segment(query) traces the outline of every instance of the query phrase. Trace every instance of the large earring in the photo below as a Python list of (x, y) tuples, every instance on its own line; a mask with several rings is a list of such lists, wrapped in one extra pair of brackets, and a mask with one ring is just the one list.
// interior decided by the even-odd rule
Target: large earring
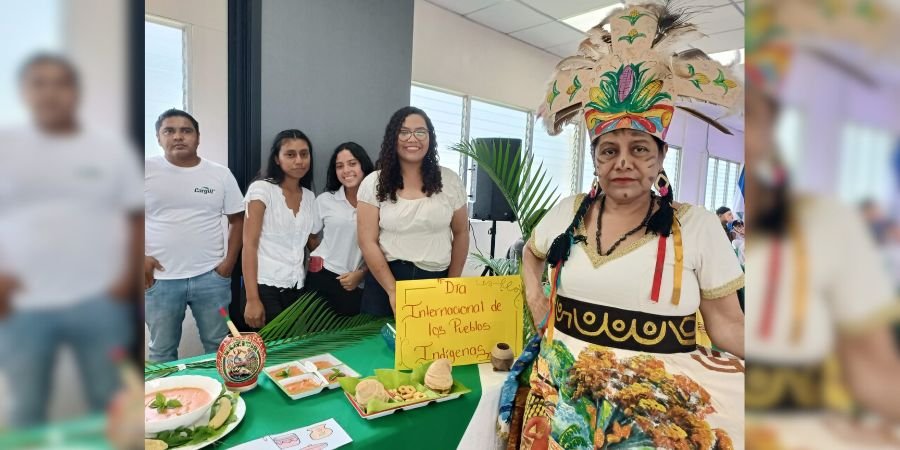
[(661, 170), (658, 175), (656, 182), (656, 184), (659, 194), (663, 197), (668, 196), (670, 192), (671, 186), (670, 182), (666, 175), (664, 171)]
[(591, 199), (595, 198), (600, 189), (599, 182), (599, 177), (595, 175), (595, 178), (592, 184), (591, 189), (589, 195)]

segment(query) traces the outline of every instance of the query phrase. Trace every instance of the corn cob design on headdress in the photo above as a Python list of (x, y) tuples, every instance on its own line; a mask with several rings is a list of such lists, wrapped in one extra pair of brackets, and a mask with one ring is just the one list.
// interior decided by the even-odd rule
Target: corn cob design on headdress
[(696, 49), (675, 53), (686, 38), (703, 36), (688, 21), (695, 12), (688, 8), (675, 8), (670, 0), (663, 4), (642, 4), (628, 5), (616, 11), (588, 32), (588, 38), (581, 44), (577, 55), (563, 59), (557, 66), (547, 94), (539, 112), (550, 135), (557, 135), (565, 124), (584, 120), (591, 141), (603, 134), (616, 129), (628, 128), (643, 131), (664, 140), (676, 108), (692, 114), (730, 135), (728, 129), (690, 106), (690, 101), (702, 101), (731, 109), (740, 103), (743, 88), (728, 69)]

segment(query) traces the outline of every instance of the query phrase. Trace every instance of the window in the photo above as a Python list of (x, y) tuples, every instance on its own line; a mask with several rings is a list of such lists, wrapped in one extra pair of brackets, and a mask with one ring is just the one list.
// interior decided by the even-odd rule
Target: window
[(532, 149), (533, 159), (533, 166), (536, 170), (541, 163), (546, 171), (547, 177), (551, 180), (551, 188), (555, 184), (560, 194), (564, 196), (575, 188), (573, 175), (576, 169), (577, 157), (574, 151), (576, 144), (577, 128), (573, 125), (567, 125), (558, 136), (551, 136), (542, 130), (534, 133)]
[(669, 146), (668, 151), (663, 164), (663, 167), (668, 177), (671, 184), (671, 188), (675, 191), (673, 193), (675, 201), (679, 201), (680, 196), (679, 181), (681, 162), (681, 149), (673, 146)]
[(461, 154), (451, 149), (451, 147), (461, 141), (463, 137), (464, 97), (436, 90), (416, 86), (412, 86), (410, 104), (426, 112), (434, 125), (437, 138), (439, 159), (441, 165), (451, 169), (459, 174), (462, 170), (463, 159)]
[(0, 125), (19, 124), (27, 121), (27, 113), (20, 100), (17, 78), (21, 64), (37, 51), (59, 51), (62, 43), (61, 30), (63, 30), (61, 12), (61, 3), (57, 0), (34, 0), (26, 2), (16, 2), (12, 12), (8, 7), (4, 14), (0, 14), (0, 29), (6, 37), (0, 46), (3, 56), (0, 60)]
[(158, 145), (155, 133), (155, 122), (161, 112), (171, 108), (187, 110), (186, 65), (185, 51), (186, 45), (186, 33), (184, 27), (176, 24), (155, 19), (148, 19), (145, 23), (145, 158), (162, 154), (162, 150)]
[(802, 150), (804, 131), (804, 124), (802, 112), (798, 108), (791, 106), (786, 106), (779, 115), (778, 121), (776, 125), (775, 136), (780, 154), (783, 159), (788, 170), (793, 175), (797, 175), (798, 166), (802, 159)]
[(731, 207), (733, 200), (739, 177), (740, 167), (738, 163), (721, 159), (709, 157), (707, 166), (706, 193), (704, 205), (709, 211), (714, 211), (721, 206), (727, 206)]
[[(533, 125), (534, 112), (500, 105), (461, 94), (456, 94), (424, 86), (412, 85), (410, 104), (424, 110), (432, 120), (438, 137), (438, 151), (442, 165), (457, 171), (471, 191), (471, 172), (474, 166), (468, 158), (450, 149), (455, 144), (463, 140), (494, 137), (522, 139), (522, 153), (534, 157), (534, 167), (542, 163), (548, 177), (555, 183), (559, 193), (565, 196), (577, 191), (580, 183), (589, 187), (593, 177), (590, 159), (584, 164), (575, 150), (584, 140), (579, 138), (579, 127), (569, 125), (558, 136), (549, 136), (537, 125)], [(583, 166), (585, 175), (578, 172)]]
[(524, 149), (527, 145), (528, 112), (476, 100), (471, 100), (470, 139), (494, 137), (522, 139)]
[(843, 127), (841, 136), (839, 186), (841, 199), (854, 204), (867, 198), (884, 203), (888, 201), (890, 195), (894, 192), (892, 168), (896, 165), (892, 163), (893, 153), (898, 144), (898, 137), (884, 130), (853, 123), (847, 123)]

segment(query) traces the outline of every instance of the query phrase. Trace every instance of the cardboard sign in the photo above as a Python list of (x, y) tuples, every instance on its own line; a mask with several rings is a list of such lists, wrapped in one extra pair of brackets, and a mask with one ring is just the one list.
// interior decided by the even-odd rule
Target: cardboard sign
[(448, 278), (424, 280), (400, 281), (396, 283), (396, 327), (395, 368), (400, 369), (410, 369), (427, 361), (448, 357), (455, 365), (463, 365), (490, 362), (490, 352), (498, 342), (507, 343), (517, 357), (523, 346), (522, 323), (523, 319), (524, 291), (520, 276), (490, 277)]

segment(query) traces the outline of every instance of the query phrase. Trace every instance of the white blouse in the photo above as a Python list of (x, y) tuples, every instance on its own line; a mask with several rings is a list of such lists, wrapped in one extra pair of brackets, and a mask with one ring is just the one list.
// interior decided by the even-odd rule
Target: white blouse
[(303, 288), (305, 273), (304, 261), (306, 244), (310, 235), (318, 233), (322, 228), (322, 222), (313, 192), (302, 187), (302, 197), (299, 210), (296, 216), (288, 206), (280, 186), (263, 180), (257, 180), (250, 185), (244, 201), (249, 212), (249, 201), (258, 200), (266, 205), (257, 255), (258, 259), (257, 283), (282, 288)]
[(346, 198), (344, 187), (342, 185), (336, 192), (324, 192), (319, 195), (316, 202), (324, 225), (322, 241), (312, 255), (320, 257), (324, 260), (325, 269), (339, 275), (355, 271), (361, 267), (363, 259), (358, 243), (357, 234), (357, 210)]
[[(658, 235), (649, 234), (628, 246), (617, 249), (611, 255), (601, 256), (588, 243), (580, 243), (572, 247), (571, 254), (561, 273), (560, 295), (578, 300), (617, 308), (667, 316), (685, 316), (696, 312), (702, 299), (716, 299), (733, 293), (743, 286), (744, 277), (735, 255), (716, 215), (698, 207), (682, 203), (675, 212), (681, 225), (683, 244), (683, 268), (681, 298), (678, 306), (671, 303), (674, 265), (673, 237), (669, 235), (662, 277), (659, 302), (652, 302), (651, 295), (657, 252)], [(548, 212), (534, 230), (528, 245), (537, 256), (545, 257), (554, 239), (568, 227), (584, 194), (564, 199)], [(585, 235), (583, 227), (575, 233)]]
[(380, 226), (379, 243), (387, 261), (402, 260), (414, 263), (418, 268), (428, 271), (442, 271), (447, 269), (450, 264), (452, 246), (452, 234), (450, 225), (454, 212), (467, 204), (467, 197), (458, 174), (449, 169), (441, 166), (442, 192), (420, 199), (409, 200), (398, 197), (397, 202), (392, 202), (388, 199), (383, 202), (378, 202), (376, 188), (380, 171), (373, 172), (364, 179), (359, 188), (358, 200), (380, 208)]
[[(792, 238), (783, 242), (781, 250), (781, 274), (774, 299), (770, 336), (763, 336), (762, 329), (767, 299), (766, 294), (772, 279), (767, 272), (775, 250), (772, 239), (757, 236), (746, 251), (746, 265), (760, 274), (748, 278), (745, 301), (746, 315), (746, 355), (748, 360), (772, 363), (805, 364), (819, 363), (834, 351), (834, 344), (840, 332), (855, 332), (890, 323), (891, 318), (900, 316), (900, 309), (894, 289), (863, 219), (856, 211), (836, 201), (805, 198), (792, 205), (799, 223), (818, 225), (803, 228), (799, 236), (802, 250), (798, 252), (797, 243)], [(796, 286), (802, 279), (799, 275), (800, 263), (806, 266), (805, 286)], [(795, 341), (792, 335), (795, 320), (799, 320), (801, 331)], [(799, 289), (807, 298), (794, 298)]]

